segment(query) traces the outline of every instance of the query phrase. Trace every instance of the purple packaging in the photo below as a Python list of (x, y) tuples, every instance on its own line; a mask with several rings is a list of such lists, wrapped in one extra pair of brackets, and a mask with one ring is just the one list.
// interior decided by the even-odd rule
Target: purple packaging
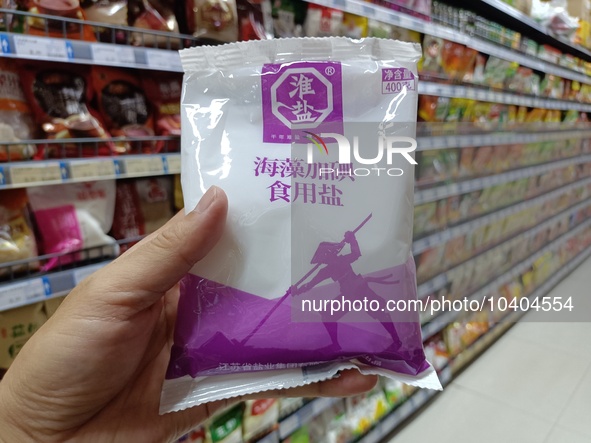
[(227, 193), (230, 203), (226, 230), (218, 246), (183, 279), (173, 347), (161, 401), (161, 414), (212, 401), (264, 391), (296, 387), (332, 378), (341, 370), (356, 368), (363, 373), (383, 375), (421, 388), (442, 389), (436, 374), (425, 358), (417, 307), (415, 267), (411, 251), (413, 218), (415, 129), (417, 110), (417, 62), (422, 54), (419, 45), (379, 39), (311, 38), (244, 42), (214, 47), (201, 47), (180, 51), (185, 73), (182, 100), (182, 183), (186, 210), (191, 210), (211, 185), (219, 186)]

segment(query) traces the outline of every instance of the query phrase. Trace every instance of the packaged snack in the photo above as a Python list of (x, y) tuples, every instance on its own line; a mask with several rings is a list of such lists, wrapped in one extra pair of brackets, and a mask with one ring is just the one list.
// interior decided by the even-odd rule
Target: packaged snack
[[(179, 27), (174, 14), (174, 4), (173, 0), (128, 0), (127, 5), (127, 19), (128, 25), (136, 28), (154, 31), (161, 31), (179, 34)], [(180, 44), (179, 40), (156, 35), (148, 33), (135, 32), (131, 34), (131, 40), (133, 44), (141, 46), (174, 48), (178, 48)]]
[(308, 7), (304, 28), (305, 35), (309, 37), (314, 37), (333, 36), (341, 34), (341, 28), (344, 16), (343, 12), (339, 10), (321, 6), (311, 3)]
[[(394, 28), (392, 25), (375, 20), (370, 18), (368, 21), (368, 37), (381, 38), (393, 38), (393, 34)], [(394, 38), (398, 40), (403, 40), (398, 38)]]
[(16, 143), (22, 140), (31, 140), (36, 138), (36, 129), (30, 108), (26, 100), (19, 81), (19, 76), (18, 71), (10, 67), (7, 59), (0, 58), (0, 162), (9, 160), (14, 161), (27, 159), (33, 156), (36, 152), (34, 145), (24, 144), (20, 145), (18, 144), (2, 145), (1, 142), (12, 143)]
[[(102, 66), (92, 68), (92, 80), (97, 98), (98, 108), (107, 128), (113, 137), (127, 137), (134, 138), (149, 137), (154, 135), (152, 109), (137, 77), (130, 71)], [(151, 153), (156, 151), (155, 143), (150, 141), (144, 141), (137, 143), (118, 142), (119, 149), (124, 151)]]
[(297, 37), (301, 37), (303, 34), (303, 25), (305, 20), (308, 3), (301, 0), (275, 0), (273, 3), (273, 16), (275, 36), (280, 38)]
[(283, 443), (311, 443), (309, 431), (307, 426), (303, 426), (297, 430), (288, 437), (281, 442)]
[[(161, 136), (180, 136), (180, 103), (182, 88), (182, 76), (172, 73), (152, 73), (148, 76), (142, 76), (141, 81), (142, 88), (145, 93), (154, 116), (154, 126), (156, 135)], [(170, 152), (178, 151), (181, 147), (177, 141), (170, 141), (166, 142), (157, 142), (155, 148), (156, 153), (163, 150)]]
[(239, 40), (241, 41), (270, 39), (274, 37), (272, 11), (271, 0), (237, 0), (237, 8), (239, 27)]
[(279, 399), (279, 415), (280, 419), (289, 415), (304, 405), (304, 399), (300, 397), (295, 397), (293, 398), (283, 398)]
[(243, 404), (239, 404), (234, 407), (219, 414), (211, 420), (207, 428), (205, 441), (208, 443), (242, 443), (244, 440), (242, 436)]
[(422, 37), (420, 33), (411, 30), (396, 26), (391, 26), (391, 32), (389, 38), (406, 42), (417, 43), (422, 43)]
[(170, 177), (151, 177), (153, 178), (122, 180), (117, 181), (116, 200), (112, 230), (112, 234), (115, 239), (128, 239), (153, 233), (173, 217), (172, 206), (172, 181)]
[(40, 244), (43, 254), (47, 254), (73, 252), (88, 248), (103, 247), (96, 250), (49, 259), (43, 267), (45, 271), (83, 259), (117, 255), (119, 250), (113, 238), (106, 235), (112, 226), (115, 202), (115, 180), (104, 180), (100, 181), (38, 187), (33, 187), (26, 190), (40, 236)]
[[(362, 313), (358, 323), (337, 313), (332, 317), (308, 312), (305, 301), (348, 296), (354, 286), (373, 300), (416, 299), (415, 273), (411, 250), (414, 180), (413, 159), (392, 157), (391, 164), (404, 172), (399, 178), (345, 176), (320, 184), (313, 181), (314, 151), (308, 159), (311, 171), (305, 179), (290, 173), (283, 166), (302, 166), (307, 146), (301, 131), (311, 130), (342, 141), (363, 127), (373, 134), (395, 134), (400, 137), (414, 137), (417, 101), (415, 64), (420, 55), (418, 45), (375, 39), (316, 38), (255, 41), (216, 47), (200, 47), (180, 52), (186, 74), (182, 104), (183, 140), (196, 140), (183, 146), (182, 177), (186, 211), (193, 209), (207, 188), (214, 184), (221, 186), (232, 202), (226, 231), (218, 246), (183, 279), (173, 349), (161, 400), (161, 412), (182, 409), (213, 400), (262, 391), (303, 385), (332, 377), (345, 367), (393, 377), (418, 386), (440, 388), (436, 375), (424, 358), (418, 313), (404, 313), (405, 321), (394, 323), (391, 314)], [(339, 156), (334, 142), (327, 141), (328, 158), (319, 161), (355, 168), (357, 163)], [(408, 79), (399, 93), (388, 93), (384, 82), (400, 77)], [(302, 196), (303, 186), (320, 193)], [(221, 321), (221, 317), (243, 319), (238, 322)], [(289, 142), (300, 136), (301, 144)], [(363, 265), (354, 263), (363, 255)], [(326, 279), (335, 281), (319, 287)], [(364, 197), (369, 191), (376, 199)], [(197, 106), (202, 112), (190, 113)], [(338, 261), (343, 268), (332, 267)]]
[[(31, 258), (37, 256), (37, 247), (34, 234), (31, 225), (27, 208), (28, 199), (27, 194), (25, 189), (0, 190), (0, 265), (6, 263)], [(17, 266), (11, 266), (9, 270), (0, 268), (0, 276), (4, 275), (10, 272), (17, 272), (37, 269), (38, 264), (35, 262), (27, 265)]]
[(423, 43), (423, 58), (419, 68), (422, 75), (437, 76), (443, 74), (442, 57), (442, 53), (444, 45), (444, 40), (440, 38), (427, 35), (425, 35)]
[(245, 403), (245, 409), (243, 419), (243, 439), (247, 441), (251, 440), (258, 435), (273, 428), (278, 423), (279, 413), (279, 403), (277, 399), (263, 399), (259, 400), (247, 400)]
[(28, 340), (46, 321), (47, 317), (43, 309), (43, 303), (38, 303), (14, 309), (8, 311), (0, 312), (0, 368), (7, 369)]
[(37, 123), (41, 126), (45, 138), (54, 139), (85, 138), (102, 138), (106, 141), (97, 145), (84, 146), (66, 144), (60, 145), (48, 144), (46, 148), (47, 152), (39, 152), (37, 156), (60, 157), (71, 157), (105, 155), (110, 155), (117, 151), (115, 145), (108, 141), (110, 138), (96, 112), (88, 106), (92, 97), (92, 87), (87, 70), (80, 66), (45, 63), (41, 65), (24, 65), (20, 71), (21, 81), (25, 95), (33, 111)]
[(128, 33), (120, 29), (116, 29), (116, 27), (127, 26), (128, 22), (127, 20), (128, 12), (126, 0), (84, 0), (81, 5), (87, 20), (93, 22), (109, 24), (110, 28), (94, 28), (99, 41), (109, 43), (128, 44)]
[[(85, 20), (85, 16), (78, 0), (65, 0), (61, 1), (53, 0), (16, 0), (19, 10), (28, 12), (34, 15), (26, 16), (14, 15), (11, 24), (11, 30), (14, 32), (51, 37), (90, 41), (95, 41), (94, 33), (90, 26), (74, 22), (63, 21), (61, 18), (68, 19)], [(37, 17), (37, 14), (51, 15), (56, 17), (56, 20)]]
[(205, 43), (234, 42), (238, 40), (238, 33), (239, 29), (238, 24), (237, 8), (235, 0), (187, 0), (185, 3), (187, 27), (190, 34), (201, 39)]
[[(0, 15), (0, 31), (5, 32), (10, 31), (12, 22), (13, 14), (9, 13), (4, 13)], [(9, 9), (12, 10), (17, 9), (17, 5), (15, 0), (3, 0), (0, 2), (0, 6), (5, 9)], [(1, 379), (1, 373), (0, 376)]]
[(363, 38), (367, 37), (368, 31), (368, 18), (349, 13), (345, 13), (344, 16), (342, 26), (342, 35), (346, 37), (357, 39)]
[(493, 88), (504, 89), (505, 85), (510, 83), (517, 72), (519, 66), (518, 63), (508, 61), (492, 56), (490, 56), (486, 64), (484, 75), (484, 83)]

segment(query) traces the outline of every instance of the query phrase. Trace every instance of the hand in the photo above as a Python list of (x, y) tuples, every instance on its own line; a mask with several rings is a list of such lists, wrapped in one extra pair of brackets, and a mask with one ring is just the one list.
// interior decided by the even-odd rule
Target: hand
[[(25, 345), (0, 384), (0, 443), (23, 442), (162, 442), (174, 440), (194, 428), (227, 402), (217, 402), (161, 416), (158, 411), (161, 390), (169, 358), (179, 292), (177, 283), (188, 270), (212, 249), (222, 234), (227, 211), (227, 200), (224, 192), (214, 186), (204, 196), (195, 210), (187, 215), (179, 214), (164, 227), (88, 278), (72, 291), (55, 314)], [(375, 377), (363, 377), (356, 371), (350, 371), (331, 381), (287, 391), (276, 391), (259, 394), (248, 398), (288, 396), (342, 396), (360, 393), (372, 388), (376, 381)]]

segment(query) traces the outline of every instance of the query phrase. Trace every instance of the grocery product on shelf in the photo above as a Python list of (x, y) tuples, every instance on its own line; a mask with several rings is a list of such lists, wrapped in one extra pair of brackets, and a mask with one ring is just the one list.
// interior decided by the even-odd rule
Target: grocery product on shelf
[[(41, 127), (45, 138), (54, 139), (83, 138), (89, 137), (105, 139), (105, 143), (100, 143), (96, 146), (84, 147), (80, 153), (77, 145), (63, 145), (57, 148), (53, 145), (47, 145), (44, 152), (37, 153), (42, 157), (60, 157), (68, 156), (75, 157), (101, 155), (111, 155), (116, 148), (114, 144), (108, 141), (109, 136), (97, 113), (90, 106), (92, 95), (92, 83), (90, 79), (89, 70), (83, 67), (46, 63), (31, 64), (27, 62), (22, 66), (21, 75), (21, 82), (26, 97), (34, 113), (37, 124)], [(59, 152), (62, 148), (66, 152)]]
[[(143, 30), (143, 29), (157, 31), (169, 32), (179, 34), (179, 27), (174, 14), (174, 1), (168, 0), (127, 0), (127, 21), (130, 26)], [(156, 47), (165, 47), (178, 49), (179, 45), (178, 40), (172, 40), (163, 36), (140, 32), (131, 33), (131, 43), (141, 46)]]
[[(115, 180), (104, 180), (95, 182), (89, 182), (28, 188), (27, 192), (35, 221), (40, 237), (40, 248), (43, 254), (50, 254), (72, 252), (77, 254), (60, 256), (49, 259), (42, 268), (46, 271), (69, 264), (81, 258), (90, 258), (103, 255), (112, 256), (117, 255), (118, 249), (113, 238), (106, 235), (111, 228), (115, 206)], [(76, 251), (103, 246), (99, 251), (93, 250), (86, 253)]]
[[(0, 264), (37, 257), (37, 246), (34, 234), (30, 222), (27, 206), (28, 201), (26, 189), (0, 190)], [(35, 262), (13, 266), (8, 269), (0, 268), (0, 277), (17, 273), (24, 270), (35, 270), (39, 265)]]
[[(115, 239), (122, 240), (151, 234), (164, 225), (174, 214), (172, 210), (172, 177), (151, 177), (153, 178), (121, 180), (117, 181), (116, 188), (116, 197), (114, 215), (111, 233)], [(129, 243), (125, 248), (132, 247)]]
[[(142, 76), (141, 81), (142, 88), (145, 93), (154, 116), (154, 126), (156, 135), (163, 136), (180, 136), (180, 102), (182, 86), (182, 76), (174, 73), (154, 73), (153, 75), (147, 76)], [(159, 152), (163, 150), (167, 152), (174, 152), (180, 149), (178, 142), (156, 142), (155, 151)]]
[[(112, 136), (119, 137), (137, 138), (153, 136), (154, 132), (153, 111), (149, 104), (140, 82), (135, 73), (114, 68), (100, 67), (92, 67), (92, 79), (99, 111), (108, 131)], [(156, 150), (153, 142), (146, 141), (139, 143), (117, 143), (118, 149), (128, 152), (135, 153), (139, 152), (152, 153)]]
[(255, 40), (262, 40), (274, 38), (274, 33), (271, 0), (237, 0), (237, 9), (239, 28), (239, 35), (238, 40), (242, 41)]
[[(91, 41), (96, 41), (91, 27), (84, 24), (80, 21), (85, 19), (84, 13), (78, 0), (53, 1), (51, 0), (17, 0), (16, 3), (19, 10), (27, 12), (31, 14), (27, 16), (17, 15), (13, 15), (10, 31), (34, 35), (39, 35), (62, 38)], [(44, 18), (37, 15), (41, 14), (55, 16), (57, 19)], [(59, 20), (62, 18), (67, 19), (74, 19), (74, 21)]]
[[(103, 23), (115, 27), (127, 26), (128, 5), (126, 0), (83, 0), (81, 4), (84, 11), (85, 16), (88, 21), (99, 23)], [(103, 28), (95, 28), (95, 32), (99, 41), (109, 43), (115, 43), (126, 44), (129, 40), (129, 36), (124, 30), (105, 27)]]
[[(11, 66), (6, 60), (0, 58), (0, 142), (18, 142), (21, 140), (31, 140), (36, 138), (37, 132), (30, 107), (26, 101), (24, 94), (19, 81), (18, 71)], [(28, 159), (35, 154), (35, 148), (29, 144), (14, 144), (10, 145), (0, 146), (0, 161)]]
[(274, 0), (273, 5), (272, 13), (273, 17), (274, 31), (275, 36), (280, 38), (297, 37), (303, 36), (303, 25), (305, 20), (308, 3), (302, 0)]
[(237, 41), (239, 34), (236, 0), (188, 0), (185, 4), (185, 9), (187, 29), (182, 31), (192, 35), (207, 43), (228, 43)]
[(258, 400), (246, 400), (242, 425), (243, 439), (246, 441), (250, 441), (255, 437), (271, 430), (277, 424), (279, 416), (279, 401), (276, 399), (262, 399)]
[(47, 320), (47, 316), (44, 311), (44, 307), (43, 303), (37, 303), (23, 307), (2, 312), (0, 312), (0, 369), (7, 369), (18, 354), (20, 350), (28, 340)]
[(308, 7), (304, 27), (304, 32), (307, 37), (326, 37), (330, 36), (341, 35), (344, 13), (339, 10), (318, 5), (311, 3)]

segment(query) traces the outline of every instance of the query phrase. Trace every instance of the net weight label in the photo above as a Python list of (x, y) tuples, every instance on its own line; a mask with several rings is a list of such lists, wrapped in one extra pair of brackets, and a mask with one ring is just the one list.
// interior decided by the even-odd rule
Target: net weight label
[(406, 68), (384, 68), (382, 71), (382, 94), (394, 94), (399, 93), (405, 90), (416, 91), (417, 86), (416, 78), (413, 72)]

